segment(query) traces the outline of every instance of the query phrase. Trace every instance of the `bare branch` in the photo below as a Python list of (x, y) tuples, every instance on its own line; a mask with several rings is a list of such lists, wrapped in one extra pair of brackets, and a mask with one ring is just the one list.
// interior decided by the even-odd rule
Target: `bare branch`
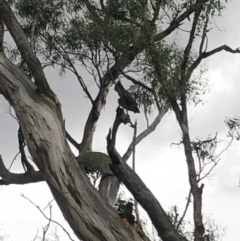
[(116, 111), (117, 112), (115, 120), (113, 126), (112, 131), (110, 128), (107, 138), (107, 149), (109, 156), (114, 164), (116, 164), (117, 165), (121, 163), (119, 161), (121, 158), (118, 153), (116, 154), (115, 146), (116, 140), (117, 131), (121, 123), (127, 124), (128, 123), (132, 124), (131, 123), (130, 118), (121, 107), (118, 107)]
[(0, 177), (1, 177), (0, 181), (0, 185), (19, 184), (23, 184), (34, 183), (42, 181), (44, 181), (42, 174), (38, 171), (35, 171), (27, 172), (23, 174), (17, 174), (9, 172), (5, 166), (1, 154), (0, 157)]
[[(50, 218), (46, 216), (46, 215), (41, 209), (41, 208), (28, 198), (22, 194), (20, 195), (27, 200), (38, 209), (43, 216), (43, 217), (49, 221), (49, 225), (51, 221), (53, 223), (55, 224), (61, 228), (64, 232), (65, 233), (67, 234), (68, 238), (72, 241), (73, 241), (75, 240), (71, 238), (71, 236), (67, 230), (58, 222), (52, 219), (51, 211), (50, 212)], [(51, 209), (51, 205), (48, 207), (50, 207), (50, 211)]]
[[(182, 73), (183, 75), (185, 72), (185, 71), (188, 61), (192, 46), (195, 37), (195, 33), (197, 25), (200, 16), (201, 10), (200, 5), (197, 1), (196, 5), (196, 9), (197, 9), (194, 14), (193, 24), (192, 25), (189, 37), (188, 43), (184, 51), (184, 54), (182, 63), (181, 67)], [(182, 80), (184, 80), (183, 76), (182, 75)]]
[(160, 5), (161, 1), (156, 1), (156, 5), (154, 7), (154, 4), (151, 0), (150, 3), (154, 12), (153, 13), (153, 17), (151, 21), (153, 23), (155, 23), (158, 18), (160, 9)]
[(223, 50), (226, 50), (224, 51), (234, 54), (238, 53), (236, 54), (239, 54), (240, 53), (240, 49), (238, 48), (235, 49), (235, 50), (226, 45), (223, 45), (219, 47), (212, 50), (211, 51), (202, 53), (191, 66), (188, 71), (187, 76), (191, 76), (192, 73), (200, 63), (201, 63), (202, 59), (210, 57), (210, 56), (215, 54)]
[[(158, 232), (159, 237), (163, 240), (180, 241), (187, 240), (179, 234), (170, 221), (166, 213), (163, 209), (158, 201), (140, 178), (121, 158), (115, 147), (115, 140), (117, 129), (121, 123), (121, 119), (123, 115), (119, 107), (117, 113), (113, 126), (118, 127), (114, 129), (112, 134), (110, 129), (107, 139), (107, 150), (110, 158), (112, 162), (109, 166), (112, 171), (115, 175), (128, 189), (141, 206), (143, 207), (148, 214), (153, 224)], [(124, 118), (122, 122), (123, 124), (125, 119)]]
[[(137, 121), (135, 121), (134, 127), (133, 142), (133, 148), (132, 163), (132, 168), (135, 173), (136, 171), (136, 167), (135, 152), (136, 151), (135, 148), (136, 144), (135, 144), (137, 132)], [(137, 223), (140, 227), (141, 226), (140, 215), (139, 217), (138, 203), (136, 199), (134, 197), (134, 202), (136, 217)]]
[[(49, 207), (50, 217), (47, 224), (46, 223), (45, 227), (41, 228), (43, 229), (43, 236), (42, 240), (45, 241), (46, 241), (46, 236), (48, 231), (50, 227), (51, 222), (52, 220), (51, 221), (52, 217), (52, 206)], [(23, 194), (22, 196), (24, 197)]]
[(190, 189), (188, 196), (185, 208), (183, 213), (177, 225), (177, 228), (178, 230), (181, 225), (185, 217), (189, 206), (191, 202), (191, 191)]
[[(163, 117), (167, 112), (169, 108), (169, 106), (167, 106), (162, 109), (162, 110), (157, 116), (150, 126), (137, 136), (135, 141), (135, 145), (139, 144), (143, 139), (154, 131), (159, 123), (160, 123)], [(134, 147), (133, 141), (129, 146), (125, 154), (124, 154), (122, 158), (125, 163), (133, 152), (133, 145)]]
[(104, 5), (103, 0), (100, 0), (101, 9), (104, 10), (105, 10), (105, 6)]
[(79, 150), (80, 146), (80, 144), (72, 138), (72, 137), (67, 131), (66, 129), (66, 137), (69, 142), (78, 150)]
[[(196, 7), (194, 3), (193, 5), (188, 8), (188, 10), (187, 10), (182, 14), (171, 22), (169, 27), (162, 32), (155, 35), (154, 38), (154, 42), (159, 41), (164, 38), (170, 34), (177, 28), (180, 26), (182, 21), (189, 17), (192, 13), (196, 11)], [(202, 0), (201, 3), (203, 4), (209, 1), (210, 0)]]
[(142, 87), (152, 93), (154, 93), (154, 90), (141, 82), (136, 80), (136, 79), (125, 73), (121, 70), (121, 74), (133, 83)]
[(64, 53), (63, 55), (62, 55), (64, 59), (68, 62), (72, 69), (72, 71), (76, 76), (83, 90), (86, 94), (87, 96), (90, 100), (92, 104), (93, 106), (94, 104), (94, 102), (91, 95), (88, 90), (85, 83), (80, 75), (79, 75), (77, 70), (76, 69), (69, 56), (66, 52), (65, 49), (60, 42), (60, 40), (58, 43)]
[[(166, 213), (163, 209), (158, 201), (136, 173), (125, 163), (120, 158), (117, 162), (121, 163), (120, 165), (110, 164), (110, 168), (117, 178), (123, 182), (123, 183), (133, 195), (138, 202), (148, 214), (153, 224), (162, 240), (181, 241), (186, 241), (186, 239), (179, 234), (170, 221)], [(120, 157), (117, 151), (115, 149), (115, 155)], [(112, 145), (109, 142), (108, 145)]]
[(86, 123), (84, 129), (84, 133), (82, 141), (82, 143), (80, 151), (89, 150), (93, 149), (92, 148), (92, 143), (93, 135), (95, 131), (97, 122), (99, 118), (100, 114), (100, 113), (106, 102), (106, 99), (111, 86), (113, 85), (113, 81), (118, 77), (120, 73), (118, 68), (116, 64), (114, 64), (105, 74), (101, 79), (101, 87), (99, 92), (95, 100), (94, 101), (95, 105), (92, 108), (90, 112)]

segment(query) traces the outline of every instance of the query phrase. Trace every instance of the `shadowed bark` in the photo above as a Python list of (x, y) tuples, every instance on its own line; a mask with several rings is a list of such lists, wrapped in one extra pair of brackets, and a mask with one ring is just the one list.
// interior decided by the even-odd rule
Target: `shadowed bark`
[(113, 125), (113, 131), (110, 130), (107, 139), (107, 148), (110, 159), (111, 157), (112, 164), (110, 164), (110, 168), (119, 180), (125, 185), (135, 198), (148, 214), (153, 224), (157, 231), (160, 238), (165, 241), (186, 241), (186, 238), (182, 237), (174, 227), (170, 221), (166, 213), (163, 209), (158, 201), (136, 173), (124, 162), (117, 151), (115, 147), (115, 142), (118, 128), (120, 124), (127, 120), (127, 116), (122, 109), (118, 108), (117, 111), (116, 118)]
[(10, 173), (12, 172), (8, 171), (3, 162), (2, 156), (0, 154), (0, 177), (1, 177), (0, 181), (0, 185), (19, 184), (24, 185), (22, 184), (34, 183), (42, 181), (44, 181), (42, 173), (38, 171), (34, 171), (34, 170), (26, 172), (27, 173), (22, 174)]

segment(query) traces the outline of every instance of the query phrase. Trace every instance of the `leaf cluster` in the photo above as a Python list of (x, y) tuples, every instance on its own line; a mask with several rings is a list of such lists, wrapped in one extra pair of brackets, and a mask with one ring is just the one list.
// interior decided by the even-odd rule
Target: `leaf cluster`
[(234, 117), (232, 118), (227, 118), (225, 121), (226, 126), (227, 124), (228, 130), (228, 137), (230, 137), (236, 140), (237, 141), (239, 141), (240, 139), (240, 117)]
[[(158, 61), (157, 66), (152, 61), (152, 55), (150, 51), (145, 51), (145, 56), (140, 63), (142, 67), (142, 72), (143, 76), (139, 81), (153, 90), (155, 94), (154, 95), (145, 88), (139, 85), (131, 86), (130, 90), (134, 95), (138, 103), (143, 106), (147, 107), (148, 111), (152, 112), (151, 111), (156, 102), (161, 106), (169, 102), (170, 98), (175, 98), (176, 100), (180, 100), (184, 94), (190, 102), (197, 104), (201, 101), (200, 99), (201, 95), (205, 93), (207, 89), (207, 81), (203, 77), (206, 70), (203, 65), (200, 69), (200, 75), (193, 75), (188, 79), (182, 77), (186, 76), (181, 67), (183, 59), (183, 49), (179, 47), (176, 43), (169, 43), (166, 41), (161, 41), (156, 44), (155, 53), (158, 57)], [(185, 72), (187, 72), (196, 59), (197, 55), (193, 50), (189, 56), (189, 59)]]

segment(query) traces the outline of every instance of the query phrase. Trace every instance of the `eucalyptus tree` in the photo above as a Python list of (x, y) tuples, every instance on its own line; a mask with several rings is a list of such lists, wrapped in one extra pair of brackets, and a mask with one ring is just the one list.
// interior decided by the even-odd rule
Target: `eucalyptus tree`
[[(175, 114), (181, 130), (191, 190), (189, 195), (193, 197), (193, 219), (194, 227), (193, 236), (195, 241), (207, 240), (202, 216), (203, 168), (198, 169), (194, 157), (202, 164), (204, 158), (210, 158), (214, 167), (214, 161), (208, 156), (203, 157), (203, 150), (214, 148), (216, 138), (203, 141), (194, 141), (190, 139), (187, 110), (189, 103), (198, 103), (200, 94), (206, 90), (201, 76), (194, 76), (194, 69), (205, 70), (199, 66), (201, 61), (222, 50), (232, 53), (240, 53), (238, 49), (234, 50), (225, 45), (209, 51), (206, 39), (214, 18), (223, 12), (224, 4), (219, 0), (186, 0), (180, 1), (148, 0), (110, 0), (106, 1), (74, 0), (65, 1), (61, 0), (46, 1), (42, 0), (0, 0), (1, 27), (0, 32), (0, 92), (14, 109), (20, 126), (18, 136), (22, 162), (26, 173), (14, 174), (7, 170), (1, 157), (0, 160), (0, 185), (35, 183), (44, 180), (48, 185), (65, 218), (79, 239), (86, 240), (149, 240), (144, 234), (126, 226), (113, 207), (117, 197), (120, 181), (124, 184), (147, 213), (157, 231), (160, 238), (164, 241), (187, 240), (179, 230), (182, 220), (176, 226), (162, 207), (160, 203), (137, 175), (126, 163), (137, 144), (154, 130), (168, 110), (172, 110)], [(139, 104), (141, 111), (147, 116), (152, 113), (157, 113), (153, 122), (132, 142), (124, 155), (120, 156), (115, 147), (116, 136), (119, 125), (132, 122), (126, 112), (118, 107), (116, 118), (113, 122), (113, 128), (109, 131), (106, 143), (108, 154), (96, 152), (91, 148), (96, 127), (110, 89), (122, 77), (131, 84), (129, 91)], [(61, 102), (50, 87), (43, 70), (46, 67), (61, 68), (62, 75), (70, 70), (75, 76), (92, 105), (85, 126), (80, 144), (66, 131), (61, 108)], [(92, 74), (98, 91), (95, 96), (89, 91), (87, 83), (78, 69), (79, 63)], [(185, 35), (187, 42), (180, 45), (169, 35), (186, 27)], [(87, 174), (99, 173), (101, 178), (98, 191), (91, 183)], [(4, 45), (4, 30), (9, 32), (17, 47)], [(69, 146), (69, 142), (79, 150), (79, 156), (75, 157)], [(24, 148), (26, 144), (33, 160), (27, 160)], [(31, 162), (34, 162), (39, 170), (35, 170)], [(194, 44), (199, 46), (197, 52)]]

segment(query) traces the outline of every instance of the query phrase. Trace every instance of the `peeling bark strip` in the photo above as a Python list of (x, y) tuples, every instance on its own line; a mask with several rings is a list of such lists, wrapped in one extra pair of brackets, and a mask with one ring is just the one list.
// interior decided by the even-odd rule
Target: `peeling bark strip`
[(79, 167), (73, 154), (70, 149), (65, 137), (65, 131), (62, 124), (63, 120), (59, 114), (59, 109), (49, 98), (44, 95), (39, 95), (37, 91), (37, 87), (30, 81), (26, 75), (6, 58), (0, 54), (0, 91), (13, 107), (20, 122), (21, 128), (29, 150), (35, 163), (42, 173), (44, 178), (48, 184), (64, 216), (79, 239), (90, 241), (97, 241), (101, 240), (114, 241), (124, 241), (129, 240), (138, 241), (142, 240), (135, 231), (126, 227), (114, 209), (110, 207), (91, 184), (89, 180)]

